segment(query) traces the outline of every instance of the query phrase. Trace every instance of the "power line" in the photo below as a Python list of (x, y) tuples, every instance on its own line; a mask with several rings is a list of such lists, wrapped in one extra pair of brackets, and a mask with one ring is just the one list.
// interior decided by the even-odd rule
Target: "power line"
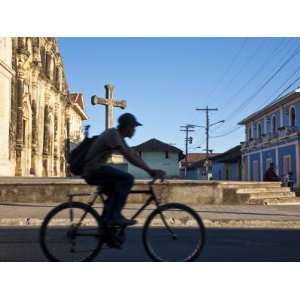
[(259, 43), (252, 54), (252, 55), (249, 56), (239, 70), (231, 78), (227, 84), (226, 89), (225, 87), (226, 91), (230, 86), (236, 77), (240, 74), (245, 70), (245, 66), (249, 64), (252, 60), (255, 56), (256, 57), (262, 47), (265, 45), (266, 41), (265, 39), (262, 39), (261, 43)]
[(230, 118), (234, 115), (237, 114), (238, 111), (240, 111), (246, 107), (265, 87), (266, 86), (274, 79), (287, 64), (300, 53), (300, 47), (299, 47), (283, 62), (285, 63), (281, 64), (279, 68), (262, 84), (252, 95), (244, 100), (228, 117), (229, 118)]
[(278, 99), (292, 86), (298, 81), (300, 80), (300, 76), (298, 76), (289, 86), (276, 97), (276, 99)]
[[(274, 97), (269, 97), (268, 100), (263, 103), (258, 109), (260, 109), (267, 105), (270, 102), (276, 101), (282, 95), (292, 86), (299, 80), (300, 76), (299, 76), (286, 88), (274, 99)], [(278, 92), (282, 89), (284, 85), (290, 81), (294, 75), (298, 73), (299, 70), (300, 72), (300, 66), (298, 66), (294, 71), (290, 77), (286, 80), (280, 86), (276, 91), (276, 92), (272, 94), (272, 95)]]
[[(292, 54), (281, 64), (279, 68), (277, 68), (275, 72), (263, 83), (251, 97), (249, 97), (238, 106), (228, 117), (229, 118), (234, 114), (236, 114), (243, 106), (243, 108), (248, 104), (250, 100), (257, 96), (268, 83), (285, 67), (295, 56), (299, 54), (300, 50), (300, 49), (299, 45), (297, 45)], [(240, 129), (243, 126), (239, 126), (235, 128), (234, 128), (228, 132), (216, 136), (212, 136), (213, 138), (217, 138), (227, 136)], [(296, 82), (300, 80), (300, 76), (290, 84), (277, 98), (278, 98)], [(292, 75), (296, 74), (299, 68), (298, 67)]]
[(223, 74), (221, 78), (221, 79), (218, 80), (218, 85), (213, 87), (213, 89), (207, 94), (206, 98), (208, 98), (212, 96), (220, 86), (222, 82), (223, 82), (226, 77), (227, 74), (230, 70), (234, 64), (237, 59), (240, 55), (243, 49), (244, 48), (248, 38), (244, 38), (244, 39), (241, 46), (233, 58)]
[[(278, 99), (290, 89), (296, 82), (300, 81), (300, 76), (298, 76), (293, 82), (278, 95), (273, 101), (276, 101)], [(234, 132), (238, 130), (243, 126), (239, 125), (238, 127), (233, 129), (226, 133), (219, 135), (215, 136), (211, 136), (212, 138), (216, 138), (223, 137), (229, 135)], [(300, 69), (300, 67), (296, 68), (299, 69)], [(263, 106), (265, 106), (264, 104)]]
[(240, 124), (239, 126), (233, 129), (226, 133), (215, 136), (211, 136), (211, 138), (218, 138), (226, 136), (232, 134), (232, 133), (237, 131), (238, 130), (242, 128), (242, 127)]
[[(232, 99), (231, 100), (235, 98), (241, 93), (243, 89), (249, 86), (249, 83), (253, 81), (264, 69), (267, 64), (279, 53), (280, 53), (279, 49), (281, 49), (284, 44), (286, 44), (285, 47), (293, 41), (289, 40), (284, 40), (272, 51), (274, 52), (270, 53), (268, 57), (270, 59), (265, 60), (264, 62), (256, 72), (246, 81), (244, 85), (240, 87), (240, 88), (236, 93), (231, 96), (227, 97), (224, 102), (227, 104), (230, 99)], [(225, 117), (225, 120), (228, 120), (230, 115), (232, 114), (230, 114)], [(217, 130), (221, 127), (220, 126), (215, 129), (216, 130)], [(286, 52), (290, 52), (291, 49), (290, 49)]]

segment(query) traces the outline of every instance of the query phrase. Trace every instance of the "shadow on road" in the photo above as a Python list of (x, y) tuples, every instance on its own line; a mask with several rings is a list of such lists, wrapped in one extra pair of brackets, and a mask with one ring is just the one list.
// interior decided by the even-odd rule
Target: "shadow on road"
[[(198, 261), (221, 262), (252, 262), (256, 261), (265, 262), (277, 262), (300, 261), (300, 229), (240, 229), (218, 228), (206, 228), (206, 243)], [(35, 227), (0, 227), (0, 261), (18, 262), (29, 261), (46, 261), (38, 243), (38, 236), (39, 228)], [(127, 240), (122, 250), (112, 249), (103, 249), (95, 261), (108, 261), (112, 262), (135, 261), (151, 261), (148, 257), (143, 247), (140, 228), (130, 228), (127, 234)], [(174, 249), (166, 249), (170, 252)], [(157, 229), (158, 234), (160, 229)]]

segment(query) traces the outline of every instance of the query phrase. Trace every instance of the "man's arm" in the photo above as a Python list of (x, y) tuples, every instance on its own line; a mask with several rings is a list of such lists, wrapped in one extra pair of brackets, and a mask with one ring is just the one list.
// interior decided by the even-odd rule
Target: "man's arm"
[(152, 176), (152, 169), (140, 158), (136, 152), (128, 147), (128, 149), (126, 146), (122, 146), (120, 149), (120, 153), (131, 163), (136, 166), (142, 169), (148, 173)]

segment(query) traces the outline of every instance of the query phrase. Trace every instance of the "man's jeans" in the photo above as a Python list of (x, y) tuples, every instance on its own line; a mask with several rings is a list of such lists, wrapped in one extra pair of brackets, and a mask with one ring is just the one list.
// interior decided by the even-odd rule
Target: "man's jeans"
[(134, 182), (134, 177), (130, 174), (126, 172), (120, 170), (114, 167), (105, 165), (101, 165), (99, 168), (95, 168), (83, 176), (87, 183), (91, 185), (99, 185), (102, 189), (105, 194), (108, 195), (102, 216), (109, 220), (114, 220), (120, 217), (122, 208), (124, 207), (128, 194), (132, 187)]

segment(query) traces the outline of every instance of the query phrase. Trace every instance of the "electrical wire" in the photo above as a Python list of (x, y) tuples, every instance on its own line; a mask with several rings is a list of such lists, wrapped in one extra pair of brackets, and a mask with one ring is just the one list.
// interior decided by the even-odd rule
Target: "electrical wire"
[(300, 47), (297, 46), (295, 51), (281, 64), (279, 68), (277, 68), (275, 72), (269, 77), (252, 95), (244, 100), (236, 109), (231, 112), (227, 118), (227, 119), (231, 119), (232, 117), (237, 115), (239, 111), (240, 111), (244, 110), (255, 97), (272, 81), (288, 63), (292, 61), (300, 52)]
[[(238, 91), (234, 94), (233, 95), (226, 98), (224, 102), (228, 105), (228, 101), (237, 97), (242, 91), (244, 89), (249, 86), (250, 82), (252, 82), (264, 69), (272, 59), (277, 56), (283, 46), (287, 47), (292, 41), (293, 40), (284, 40), (269, 54), (268, 58), (270, 59), (266, 59), (257, 71), (246, 81), (244, 85), (242, 85)], [(222, 125), (220, 124), (221, 125), (217, 125), (213, 130), (213, 132), (214, 132), (219, 129)], [(225, 117), (225, 120), (228, 120), (230, 115), (232, 114), (230, 114)], [(291, 49), (290, 47), (287, 52), (289, 53)], [(221, 111), (224, 107), (220, 109)]]
[(233, 133), (242, 128), (244, 126), (239, 125), (239, 126), (230, 130), (229, 132), (222, 134), (214, 136), (209, 136), (212, 138), (217, 138), (224, 137)]
[(217, 82), (218, 82), (218, 85), (213, 87), (213, 89), (207, 94), (206, 98), (208, 98), (212, 96), (220, 86), (222, 82), (223, 82), (226, 77), (227, 73), (229, 73), (236, 60), (237, 60), (246, 44), (248, 38), (244, 38), (244, 39), (241, 46), (229, 64), (222, 76)]

